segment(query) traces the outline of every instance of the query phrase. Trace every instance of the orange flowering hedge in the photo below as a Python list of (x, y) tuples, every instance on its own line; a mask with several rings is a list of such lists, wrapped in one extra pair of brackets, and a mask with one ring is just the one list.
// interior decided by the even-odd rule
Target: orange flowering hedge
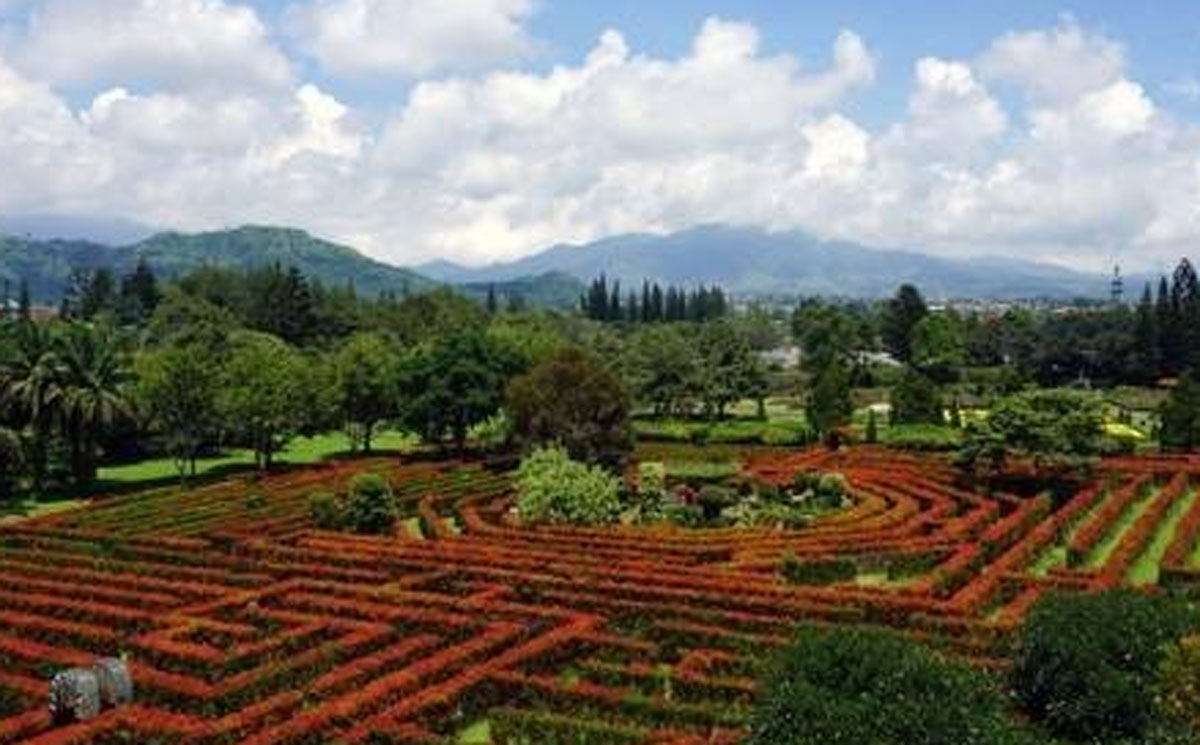
[[(771, 650), (786, 643), (796, 622), (881, 625), (946, 647), (982, 664), (997, 663), (1028, 608), (1049, 588), (1088, 589), (1122, 583), (1200, 475), (1200, 459), (1162, 457), (1106, 461), (1098, 480), (1064, 502), (971, 492), (942, 459), (875, 449), (785, 451), (759, 448), (743, 453), (746, 477), (787, 487), (801, 469), (844, 473), (854, 498), (851, 505), (796, 530), (722, 528), (691, 530), (671, 526), (521, 527), (510, 516), (509, 478), (472, 463), (344, 462), (262, 478), (242, 478), (189, 491), (161, 490), (98, 502), (85, 509), (0, 529), (0, 687), (10, 694), (0, 715), (0, 742), (85, 743), (110, 740), (195, 743), (452, 742), (459, 730), (487, 718), (494, 738), (673, 744), (738, 742)], [(81, 724), (52, 729), (44, 701), (53, 672), (121, 651), (130, 655), (137, 703)], [(369, 537), (313, 529), (307, 507), (312, 491), (339, 491), (363, 468), (388, 475), (404, 520), (394, 536)], [(1200, 528), (1199, 500), (1179, 516), (1160, 566), (1164, 582), (1191, 583)], [(799, 561), (842, 559), (859, 567), (856, 581), (820, 586), (789, 585), (778, 572), (785, 555)]]

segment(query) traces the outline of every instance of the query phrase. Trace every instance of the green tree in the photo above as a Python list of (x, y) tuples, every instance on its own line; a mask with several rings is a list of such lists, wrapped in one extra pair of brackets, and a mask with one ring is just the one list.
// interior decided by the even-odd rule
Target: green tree
[(979, 473), (1000, 474), (1013, 459), (1031, 465), (1035, 472), (1047, 476), (1066, 475), (1090, 465), (1092, 459), (1100, 453), (1103, 434), (1103, 414), (1098, 399), (1081, 392), (1065, 390), (1036, 390), (1005, 397), (994, 404), (986, 421), (969, 423), (959, 457), (960, 464)]
[(1163, 450), (1186, 451), (1193, 451), (1200, 448), (1200, 382), (1190, 370), (1182, 376), (1168, 398), (1163, 403), (1160, 410), (1161, 423), (1159, 439)]
[(1200, 627), (1200, 613), (1190, 602), (1165, 596), (1152, 596), (1127, 589), (1092, 595), (1053, 593), (1035, 604), (1021, 631), (1011, 673), (1011, 684), (1024, 710), (1056, 737), (1079, 743), (1146, 742), (1156, 720), (1155, 682), (1168, 645)]
[(848, 423), (853, 411), (850, 386), (849, 372), (845, 364), (835, 360), (816, 373), (807, 403), (806, 411), (809, 422), (816, 432), (831, 445), (837, 443), (836, 433), (838, 429)]
[(958, 370), (966, 364), (967, 355), (962, 322), (958, 315), (952, 311), (928, 314), (913, 327), (911, 345), (912, 364), (930, 377), (943, 382), (949, 382), (957, 378)]
[(656, 325), (637, 329), (629, 338), (623, 350), (622, 369), (631, 391), (639, 404), (651, 407), (656, 417), (680, 414), (687, 410), (690, 401), (697, 397), (698, 351), (677, 325)]
[(311, 418), (307, 409), (313, 396), (309, 382), (310, 366), (303, 356), (280, 338), (256, 332), (241, 332), (234, 337), (232, 351), (222, 368), (218, 398), (218, 406), (225, 428), (239, 437), (254, 450), (257, 467), (265, 470), (272, 465), (274, 454), (304, 429)]
[(120, 292), (120, 305), (122, 320), (127, 323), (142, 324), (152, 315), (161, 298), (156, 276), (144, 257), (139, 257), (133, 271), (122, 278)]
[(337, 410), (354, 447), (361, 447), (364, 452), (370, 452), (373, 432), (380, 421), (396, 416), (399, 412), (398, 387), (400, 360), (390, 343), (379, 334), (360, 332), (346, 340), (333, 356), (333, 363), (337, 400)]
[(752, 349), (746, 337), (730, 322), (718, 321), (703, 325), (697, 337), (699, 373), (700, 384), (698, 391), (710, 415), (723, 419), (728, 406), (744, 398), (755, 398), (761, 401), (766, 393), (765, 370), (761, 361)]
[(13, 343), (4, 347), (5, 356), (0, 383), (0, 393), (5, 411), (13, 420), (21, 422), (28, 435), (24, 440), (28, 447), (27, 459), (34, 493), (39, 495), (44, 487), (48, 464), (48, 450), (62, 391), (62, 379), (59, 349), (50, 327), (22, 321), (15, 326)]
[(526, 447), (557, 443), (564, 447), (572, 459), (613, 465), (620, 462), (633, 445), (633, 437), (629, 422), (630, 400), (619, 378), (596, 358), (578, 348), (568, 347), (536, 366), (528, 373), (512, 380), (507, 389), (506, 404), (516, 438)]
[(221, 423), (217, 406), (220, 365), (199, 343), (181, 346), (166, 346), (144, 353), (136, 360), (135, 369), (137, 380), (136, 396), (140, 410), (166, 437), (168, 448), (174, 459), (181, 478), (195, 474), (197, 456), (202, 446), (214, 437)]
[(524, 458), (517, 473), (517, 487), (516, 508), (521, 521), (527, 524), (544, 522), (581, 525), (605, 524), (615, 521), (620, 512), (620, 479), (604, 469), (571, 460), (565, 449), (555, 447), (536, 450)]
[(902, 362), (912, 361), (912, 349), (914, 329), (929, 313), (922, 295), (916, 287), (910, 284), (904, 284), (899, 287), (895, 296), (884, 304), (881, 319), (881, 334), (885, 348), (895, 357)]
[(480, 331), (469, 330), (445, 337), (432, 344), (415, 349), (401, 364), (400, 388), (404, 401), (400, 417), (412, 431), (419, 433), (426, 441), (440, 443), (449, 436), (459, 452), (464, 454), (468, 432), (476, 425), (486, 421), (500, 409), (504, 387), (520, 363)]
[(930, 378), (913, 368), (906, 368), (899, 381), (891, 392), (892, 420), (893, 424), (944, 424), (942, 401), (937, 386)]
[(72, 473), (76, 483), (90, 483), (95, 478), (97, 441), (102, 434), (122, 421), (133, 420), (132, 392), (133, 374), (115, 337), (104, 329), (78, 325), (66, 327), (61, 339), (59, 357), (61, 368), (60, 397), (56, 411), (63, 431), (70, 445)]
[(855, 629), (802, 626), (791, 646), (781, 651), (754, 708), (747, 745), (1003, 745), (1032, 744), (1035, 740), (1007, 715), (1005, 697), (987, 675), (890, 632)]

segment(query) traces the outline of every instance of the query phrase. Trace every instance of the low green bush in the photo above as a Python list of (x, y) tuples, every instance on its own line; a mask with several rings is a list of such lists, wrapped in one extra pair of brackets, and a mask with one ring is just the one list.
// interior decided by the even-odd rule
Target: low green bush
[(1031, 745), (1037, 740), (1007, 716), (1005, 697), (993, 679), (963, 663), (952, 661), (916, 643), (887, 632), (845, 628), (819, 628), (801, 627), (793, 644), (779, 654), (753, 712), (747, 745)]
[(353, 478), (350, 485), (347, 507), (347, 521), (355, 532), (367, 534), (384, 534), (393, 532), (397, 521), (397, 512), (393, 494), (389, 483), (384, 477), (373, 473), (360, 473)]
[(309, 495), (308, 502), (310, 515), (314, 526), (319, 529), (326, 530), (341, 530), (345, 525), (346, 515), (345, 505), (332, 493), (324, 491), (318, 491)]
[(787, 583), (801, 585), (825, 585), (854, 580), (859, 572), (855, 562), (847, 559), (802, 560), (788, 553), (780, 563), (780, 573)]
[(962, 432), (954, 427), (926, 424), (908, 424), (881, 428), (879, 432), (879, 442), (893, 448), (930, 452), (951, 451), (960, 447), (962, 443)]
[(599, 467), (573, 461), (563, 448), (552, 447), (537, 449), (523, 460), (517, 472), (517, 490), (516, 509), (521, 521), (528, 524), (542, 522), (588, 525), (614, 522), (620, 513), (622, 506), (620, 498), (621, 481), (618, 477)]
[(1095, 595), (1056, 593), (1044, 597), (1032, 610), (1021, 632), (1011, 674), (1011, 684), (1025, 711), (1052, 734), (1069, 741), (1083, 743), (1153, 743), (1156, 723), (1155, 681), (1167, 647), (1200, 626), (1200, 610), (1190, 602), (1175, 597), (1148, 595), (1130, 590), (1115, 590)]

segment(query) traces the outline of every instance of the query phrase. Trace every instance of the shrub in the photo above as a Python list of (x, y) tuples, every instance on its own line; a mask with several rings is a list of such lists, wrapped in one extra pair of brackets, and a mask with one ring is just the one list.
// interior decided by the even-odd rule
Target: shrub
[(881, 430), (880, 439), (883, 444), (893, 448), (926, 452), (951, 451), (961, 447), (963, 439), (962, 431), (953, 427), (929, 424), (911, 424), (909, 425), (898, 425)]
[(1164, 726), (1179, 730), (1180, 741), (1193, 742), (1200, 740), (1200, 634), (1193, 634), (1168, 648), (1159, 671), (1157, 687), (1157, 699)]
[(353, 478), (350, 485), (347, 513), (348, 522), (355, 532), (367, 534), (385, 534), (393, 531), (397, 521), (397, 513), (391, 488), (387, 480), (378, 474), (370, 473), (360, 473)]
[(752, 719), (748, 745), (1011, 745), (1034, 741), (1005, 715), (1005, 698), (986, 675), (890, 633), (858, 629), (802, 627), (793, 646), (783, 651), (759, 698)]
[(591, 466), (571, 460), (566, 451), (558, 447), (537, 449), (522, 461), (517, 474), (518, 491), (516, 503), (518, 515), (523, 523), (549, 522), (588, 525), (614, 522), (621, 510), (619, 478), (599, 467)]
[(326, 530), (338, 530), (344, 527), (346, 517), (344, 504), (333, 493), (322, 491), (309, 494), (308, 502), (310, 515), (315, 528)]
[(1200, 626), (1200, 613), (1187, 601), (1163, 596), (1151, 596), (1128, 590), (1116, 590), (1096, 595), (1070, 595), (1058, 593), (1047, 596), (1033, 608), (1021, 634), (1011, 676), (1015, 692), (1026, 711), (1055, 736), (1079, 742), (1106, 742), (1128, 738), (1142, 743), (1155, 717), (1154, 682), (1167, 646)]
[(858, 569), (856, 563), (847, 559), (832, 559), (808, 561), (799, 560), (793, 554), (787, 554), (783, 559), (780, 566), (780, 573), (788, 583), (803, 585), (824, 585), (852, 580), (857, 577)]
[(703, 512), (705, 520), (712, 521), (719, 519), (723, 510), (737, 503), (737, 495), (733, 490), (712, 484), (706, 484), (700, 488), (698, 496), (698, 503)]

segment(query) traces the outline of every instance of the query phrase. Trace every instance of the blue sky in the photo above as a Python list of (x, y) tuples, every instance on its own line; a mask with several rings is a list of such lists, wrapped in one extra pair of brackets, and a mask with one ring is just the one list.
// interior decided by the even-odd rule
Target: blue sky
[(880, 2), (559, 0), (0, 0), (0, 157), (10, 177), (0, 181), (0, 212), (119, 216), (161, 227), (195, 230), (253, 222), (299, 226), (401, 264), (445, 258), (476, 264), (526, 255), (548, 245), (637, 231), (665, 232), (718, 221), (959, 257), (998, 253), (1097, 268), (1118, 257), (1130, 267), (1161, 267), (1200, 243), (1200, 3), (1181, 0), (1079, 2)]

